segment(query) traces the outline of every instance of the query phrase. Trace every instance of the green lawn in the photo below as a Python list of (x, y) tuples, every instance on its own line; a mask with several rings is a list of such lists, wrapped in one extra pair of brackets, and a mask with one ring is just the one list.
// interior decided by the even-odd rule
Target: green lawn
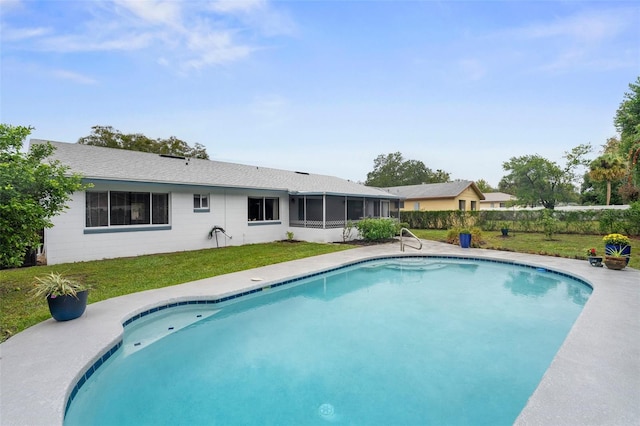
[(89, 304), (121, 295), (183, 283), (205, 278), (282, 262), (348, 249), (354, 246), (339, 244), (318, 244), (302, 242), (275, 242), (273, 243), (251, 245), (127, 258), (5, 270), (0, 271), (0, 341), (4, 341), (12, 335), (50, 317), (46, 301), (42, 299), (33, 299), (30, 294), (35, 276), (42, 276), (52, 272), (58, 272), (89, 284), (92, 289), (89, 293)]
[[(563, 257), (575, 259), (586, 259), (586, 253), (588, 248), (596, 248), (598, 255), (604, 256), (604, 244), (601, 236), (595, 235), (573, 234), (556, 234), (549, 241), (544, 234), (540, 233), (509, 232), (509, 237), (502, 237), (500, 231), (483, 231), (482, 235), (484, 242), (482, 248)], [(447, 230), (411, 230), (418, 238), (446, 242)], [(629, 266), (640, 270), (640, 238), (635, 237), (631, 239), (632, 254)]]
[[(6, 270), (0, 271), (0, 341), (4, 341), (12, 335), (50, 317), (46, 301), (33, 299), (29, 293), (35, 276), (42, 276), (51, 272), (59, 272), (89, 284), (92, 288), (89, 297), (89, 304), (121, 295), (193, 281), (200, 279), (321, 254), (349, 249), (354, 246), (339, 244), (318, 244), (302, 242), (276, 242), (270, 243), (127, 258)], [(600, 236), (572, 234), (558, 234), (548, 241), (542, 233), (510, 233), (510, 237), (503, 238), (499, 231), (491, 232), (485, 231), (483, 248), (521, 252), (582, 259), (586, 259), (586, 249), (595, 247), (599, 254), (604, 254), (604, 245)], [(444, 230), (411, 230), (420, 238), (444, 242), (448, 232)], [(640, 239), (636, 238), (632, 240), (632, 255), (630, 266), (640, 270)]]

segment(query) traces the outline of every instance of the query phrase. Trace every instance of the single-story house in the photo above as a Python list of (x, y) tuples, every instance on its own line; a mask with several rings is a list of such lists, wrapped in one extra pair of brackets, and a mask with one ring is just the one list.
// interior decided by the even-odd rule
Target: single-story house
[(480, 201), (484, 200), (484, 196), (474, 182), (463, 180), (452, 182), (401, 186), (381, 188), (404, 199), (404, 206), (401, 205), (401, 210), (406, 211), (431, 211), (454, 210), (478, 210)]
[[(315, 242), (343, 241), (343, 231), (348, 221), (356, 222), (365, 217), (399, 218), (401, 196), (336, 177), (262, 167), (68, 143), (51, 142), (55, 149), (52, 158), (69, 167), (71, 172), (82, 174), (83, 182), (93, 185), (85, 191), (74, 193), (67, 210), (53, 218), (53, 227), (45, 230), (42, 250), (48, 264), (93, 260), (284, 240), (290, 232), (294, 239)], [(30, 144), (40, 144), (48, 141), (32, 139)]]
[(516, 200), (516, 197), (512, 195), (500, 192), (485, 192), (484, 195), (485, 199), (480, 201), (480, 210), (493, 209), (504, 209), (509, 207), (509, 202)]

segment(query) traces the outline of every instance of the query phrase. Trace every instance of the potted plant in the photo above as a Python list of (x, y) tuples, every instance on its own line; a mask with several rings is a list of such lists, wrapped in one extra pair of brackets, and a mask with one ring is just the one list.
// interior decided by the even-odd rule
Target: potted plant
[(460, 246), (462, 248), (469, 248), (471, 244), (471, 232), (470, 230), (466, 228), (462, 228), (459, 232), (459, 236)]
[(500, 226), (501, 226), (501, 233), (503, 237), (507, 237), (508, 235), (509, 230), (509, 226), (508, 222), (502, 222)]
[(59, 273), (53, 272), (43, 277), (35, 277), (33, 293), (34, 297), (46, 297), (51, 315), (56, 321), (65, 321), (74, 319), (80, 317), (84, 312), (86, 308), (88, 292), (88, 287), (78, 282), (63, 276)]
[(629, 260), (629, 255), (625, 253), (628, 246), (621, 246), (619, 247), (615, 247), (607, 248), (606, 254), (604, 262), (608, 269), (620, 270), (625, 268)]
[(603, 237), (603, 241), (605, 244), (605, 255), (608, 256), (617, 257), (611, 255), (614, 253), (621, 253), (625, 257), (626, 261), (625, 266), (629, 262), (631, 251), (630, 241), (628, 237), (624, 235), (616, 233), (612, 233)]
[(587, 254), (588, 260), (591, 266), (598, 267), (603, 267), (602, 263), (603, 259), (602, 256), (597, 256), (597, 253), (595, 248), (591, 248), (587, 250)]

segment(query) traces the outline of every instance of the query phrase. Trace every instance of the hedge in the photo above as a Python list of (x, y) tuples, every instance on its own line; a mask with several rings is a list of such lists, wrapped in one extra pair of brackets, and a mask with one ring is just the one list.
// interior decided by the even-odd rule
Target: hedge
[[(476, 226), (486, 231), (493, 231), (507, 226), (510, 230), (522, 232), (545, 232), (543, 221), (545, 209), (540, 210), (497, 210), (463, 211), (458, 210), (444, 211), (400, 211), (400, 220), (408, 224), (411, 229), (449, 229), (457, 227), (471, 227)], [(627, 210), (583, 210), (563, 211), (555, 210), (549, 211), (553, 219), (557, 220), (557, 233), (565, 233), (596, 234), (615, 233), (622, 233), (628, 235), (640, 235), (640, 202), (634, 202)]]

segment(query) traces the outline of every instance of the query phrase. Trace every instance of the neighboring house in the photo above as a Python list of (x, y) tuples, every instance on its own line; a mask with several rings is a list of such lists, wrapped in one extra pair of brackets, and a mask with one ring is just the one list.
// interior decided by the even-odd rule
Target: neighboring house
[[(342, 241), (344, 224), (367, 217), (399, 217), (400, 196), (335, 177), (245, 165), (67, 143), (51, 142), (56, 149), (52, 157), (83, 176), (83, 182), (93, 184), (91, 188), (74, 194), (65, 212), (53, 218), (53, 227), (45, 230), (43, 251), (49, 264), (192, 250), (222, 246), (267, 242), (286, 239), (288, 231), (293, 233), (295, 239), (316, 242)], [(31, 144), (47, 143), (40, 140), (31, 140)]]
[(407, 211), (428, 211), (455, 210), (479, 210), (479, 201), (484, 200), (483, 194), (473, 181), (460, 181), (443, 183), (412, 185), (382, 188), (391, 193), (399, 196), (405, 198), (404, 205), (400, 210)]
[(509, 202), (516, 200), (516, 197), (509, 194), (504, 193), (500, 192), (489, 192), (484, 194), (485, 199), (480, 201), (480, 210), (491, 209), (504, 209), (509, 207)]

